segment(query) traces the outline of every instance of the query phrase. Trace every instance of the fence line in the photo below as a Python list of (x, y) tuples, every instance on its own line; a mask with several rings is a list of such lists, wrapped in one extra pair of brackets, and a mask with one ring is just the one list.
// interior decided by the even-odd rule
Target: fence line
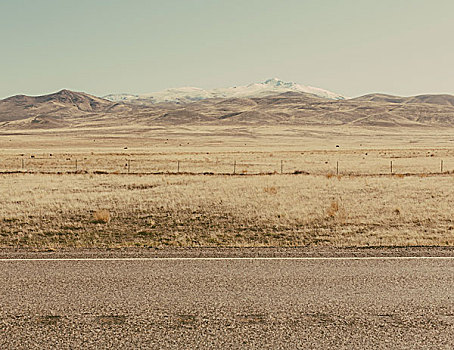
[[(369, 168), (373, 171), (361, 171), (361, 166), (351, 160), (336, 160), (335, 165), (326, 161), (313, 162), (304, 164), (299, 168), (294, 166), (295, 161), (285, 160), (286, 168), (284, 172), (284, 158), (276, 163), (263, 163), (255, 161), (249, 162), (245, 160), (239, 163), (235, 158), (230, 163), (226, 161), (221, 162), (217, 161), (208, 165), (188, 160), (184, 161), (177, 160), (172, 162), (168, 162), (128, 158), (119, 165), (120, 159), (103, 165), (96, 166), (96, 162), (105, 158), (95, 159), (87, 159), (81, 160), (77, 158), (57, 159), (30, 157), (27, 161), (23, 158), (16, 158), (17, 167), (10, 166), (2, 169), (1, 165), (5, 163), (0, 158), (0, 173), (42, 173), (57, 174), (61, 173), (128, 174), (195, 174), (230, 175), (253, 175), (296, 174), (319, 175), (401, 175), (419, 175), (454, 174), (454, 169), (448, 168), (444, 159), (440, 159), (439, 165), (435, 166), (434, 162), (430, 162), (431, 170), (427, 170), (429, 164), (409, 165), (404, 163), (412, 158), (401, 158), (400, 162), (390, 160), (388, 173), (384, 170), (384, 161), (375, 160)], [(253, 167), (260, 167), (261, 171), (253, 171)], [(367, 165), (366, 161), (362, 162), (362, 166)], [(172, 169), (172, 163), (175, 167), (176, 171)], [(228, 171), (229, 164), (232, 168)]]

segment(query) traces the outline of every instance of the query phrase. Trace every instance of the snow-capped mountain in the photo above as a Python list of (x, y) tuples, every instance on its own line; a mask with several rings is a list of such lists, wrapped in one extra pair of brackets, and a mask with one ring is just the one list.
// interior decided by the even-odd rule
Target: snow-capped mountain
[(103, 97), (106, 99), (117, 102), (123, 101), (127, 102), (144, 103), (155, 103), (168, 102), (187, 103), (212, 98), (248, 98), (259, 97), (288, 92), (296, 92), (309, 93), (321, 97), (336, 100), (345, 99), (344, 96), (319, 88), (301, 85), (291, 82), (285, 82), (279, 79), (273, 78), (261, 83), (255, 83), (243, 86), (239, 86), (224, 88), (218, 88), (206, 90), (201, 88), (191, 87), (173, 88), (153, 93), (139, 95), (125, 94), (111, 94)]

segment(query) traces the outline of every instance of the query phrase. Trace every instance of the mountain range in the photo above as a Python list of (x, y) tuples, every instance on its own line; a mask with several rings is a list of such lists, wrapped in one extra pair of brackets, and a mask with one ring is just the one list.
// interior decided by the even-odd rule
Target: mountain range
[(185, 103), (214, 98), (256, 98), (288, 92), (298, 92), (311, 94), (328, 99), (341, 100), (346, 98), (339, 94), (319, 88), (297, 84), (292, 82), (286, 82), (277, 78), (273, 78), (260, 83), (254, 83), (243, 86), (237, 86), (225, 88), (218, 88), (207, 90), (194, 87), (173, 88), (153, 93), (137, 95), (129, 94), (110, 94), (103, 97), (108, 100), (116, 102), (122, 101), (127, 102), (146, 105), (166, 102)]
[(264, 82), (235, 88), (205, 90), (192, 88), (172, 89), (149, 95), (109, 95), (102, 98), (79, 92), (64, 90), (49, 95), (33, 97), (21, 95), (10, 97), (0, 101), (0, 129), (11, 130), (37, 129), (123, 127), (127, 125), (145, 126), (164, 125), (253, 125), (296, 125), (307, 126), (311, 125), (326, 126), (335, 125), (381, 127), (454, 127), (454, 95), (424, 95), (404, 97), (381, 94), (371, 94), (350, 99), (326, 90), (271, 79)]

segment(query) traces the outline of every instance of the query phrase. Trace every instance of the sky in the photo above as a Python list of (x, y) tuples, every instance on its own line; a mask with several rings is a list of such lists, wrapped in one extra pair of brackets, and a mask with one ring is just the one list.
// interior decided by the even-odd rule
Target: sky
[(147, 93), (173, 87), (190, 86), (209, 88), (242, 85), (277, 77), (283, 80), (319, 87), (352, 97), (374, 92), (379, 92), (406, 96), (427, 93), (454, 93), (454, 45), (452, 41), (454, 4), (451, 0), (155, 0), (0, 0), (0, 98), (18, 94), (41, 95), (65, 88), (101, 96), (111, 93)]

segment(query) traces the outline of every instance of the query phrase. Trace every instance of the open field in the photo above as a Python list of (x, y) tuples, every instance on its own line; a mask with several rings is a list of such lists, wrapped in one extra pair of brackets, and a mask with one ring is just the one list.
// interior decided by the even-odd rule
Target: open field
[(135, 175), (98, 175), (88, 174), (72, 175), (12, 174), (0, 176), (3, 196), (0, 212), (0, 244), (4, 247), (56, 248), (71, 247), (107, 247), (226, 246), (290, 246), (301, 245), (364, 246), (454, 245), (454, 175), (420, 176), (314, 176), (310, 175), (238, 176), (168, 175), (141, 176)]
[(315, 175), (373, 175), (396, 174), (426, 174), (454, 173), (454, 149), (410, 149), (406, 150), (392, 149), (372, 149), (337, 151), (316, 150), (312, 151), (261, 151), (257, 150), (243, 151), (213, 151), (209, 152), (191, 151), (175, 152), (164, 150), (160, 152), (140, 151), (109, 151), (87, 152), (81, 151), (49, 153), (39, 152), (0, 154), (0, 173), (20, 172), (27, 173), (98, 173), (121, 174), (163, 174), (167, 173), (196, 174), (217, 174), (221, 175), (234, 174), (252, 175), (265, 174), (296, 174), (301, 173)]
[(194, 173), (237, 174), (284, 173), (300, 172), (321, 175), (337, 172), (337, 162), (340, 174), (389, 174), (392, 160), (394, 173), (409, 174), (427, 174), (454, 171), (454, 129), (402, 129), (339, 127), (319, 128), (273, 126), (257, 127), (223, 127), (189, 126), (182, 128), (177, 126), (148, 129), (136, 126), (117, 130), (107, 128), (95, 130), (47, 130), (0, 133), (0, 172), (69, 172), (148, 173)]
[[(189, 126), (183, 129), (175, 127), (154, 131), (129, 128), (122, 133), (105, 128), (95, 131), (31, 131), (0, 135), (0, 190), (2, 197), (0, 208), (0, 246), (5, 247), (51, 248), (80, 247), (279, 246), (371, 246), (454, 245), (454, 152), (452, 130), (434, 129), (335, 129), (266, 127), (227, 133), (227, 129), (208, 130), (201, 127)], [(393, 161), (393, 176), (389, 167)]]

